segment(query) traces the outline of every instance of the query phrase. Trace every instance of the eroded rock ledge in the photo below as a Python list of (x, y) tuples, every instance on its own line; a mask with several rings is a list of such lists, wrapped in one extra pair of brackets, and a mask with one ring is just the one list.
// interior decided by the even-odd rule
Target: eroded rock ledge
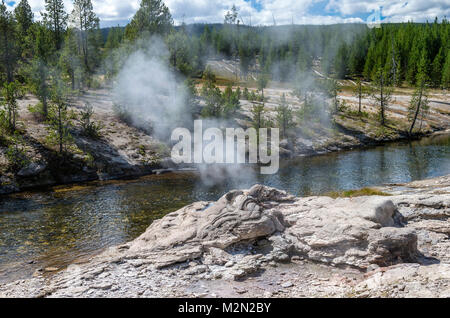
[[(450, 223), (450, 205), (449, 176), (422, 185), (400, 193), (396, 187), (384, 189), (393, 193), (391, 197), (367, 197), (334, 199), (327, 197), (298, 198), (273, 188), (257, 185), (248, 190), (235, 190), (226, 194), (216, 202), (197, 202), (170, 214), (152, 224), (140, 237), (129, 243), (111, 248), (84, 264), (77, 264), (49, 278), (39, 277), (0, 286), (0, 296), (66, 296), (83, 297), (98, 296), (153, 297), (200, 296), (198, 283), (204, 281), (211, 286), (206, 295), (214, 296), (234, 296), (219, 286), (225, 281), (238, 291), (241, 286), (247, 286), (247, 296), (396, 296), (449, 296), (450, 268), (448, 264)], [(399, 281), (405, 281), (399, 290), (390, 288)], [(286, 270), (283, 275), (278, 268), (285, 266)], [(313, 275), (304, 277), (307, 268)], [(328, 273), (321, 271), (322, 267), (329, 268)], [(252, 274), (257, 280), (252, 284)]]
[[(278, 190), (257, 184), (248, 191), (230, 191), (215, 203), (201, 202), (195, 203), (169, 215), (151, 225), (146, 232), (134, 241), (119, 248), (125, 257), (142, 256), (159, 268), (202, 257), (216, 266), (231, 259), (228, 249), (240, 243), (261, 245), (260, 241), (264, 238), (269, 239), (270, 252), (260, 254), (266, 260), (288, 261), (294, 255), (332, 265), (346, 265), (365, 269), (371, 264), (386, 266), (402, 262), (413, 262), (419, 255), (417, 248), (417, 237), (414, 230), (402, 227), (403, 217), (397, 210), (393, 202), (384, 198), (360, 198), (350, 201), (346, 199), (333, 200), (327, 197), (305, 198), (300, 199)], [(216, 264), (217, 253), (221, 256)]]

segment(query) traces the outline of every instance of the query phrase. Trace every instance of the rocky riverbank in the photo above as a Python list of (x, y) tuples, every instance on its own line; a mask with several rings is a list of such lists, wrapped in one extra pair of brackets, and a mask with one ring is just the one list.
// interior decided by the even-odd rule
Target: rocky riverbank
[[(79, 115), (86, 105), (92, 105), (93, 113), (91, 120), (102, 127), (99, 138), (92, 138), (84, 135), (76, 121), (71, 132), (74, 141), (68, 150), (68, 154), (63, 161), (54, 148), (48, 144), (48, 126), (33, 110), (39, 102), (34, 96), (29, 95), (18, 102), (20, 117), (18, 126), (22, 133), (23, 138), (21, 148), (27, 158), (22, 167), (11, 167), (15, 164), (8, 156), (9, 143), (0, 136), (0, 195), (41, 187), (97, 180), (105, 180), (136, 177), (156, 173), (160, 173), (177, 168), (170, 159), (170, 148), (149, 133), (120, 120), (115, 113), (111, 92), (107, 89), (97, 89), (73, 98), (70, 103), (70, 111)], [(354, 114), (358, 104), (353, 96), (344, 92), (338, 98), (347, 106), (339, 114), (327, 115), (325, 119), (311, 121), (293, 129), (291, 137), (280, 141), (280, 155), (285, 158), (308, 156), (377, 145), (409, 138), (406, 132), (408, 128), (408, 100), (410, 92), (395, 95), (395, 100), (387, 113), (389, 119), (387, 126), (379, 127), (376, 106), (368, 99), (363, 100), (363, 115)], [(439, 92), (430, 94), (430, 110), (428, 115), (421, 123), (421, 132), (417, 134), (416, 138), (446, 131), (450, 128), (449, 107), (446, 96)], [(302, 109), (302, 103), (287, 89), (269, 88), (264, 91), (269, 101), (265, 104), (265, 116), (275, 122), (276, 108), (280, 105), (283, 93), (294, 113)], [(237, 126), (252, 127), (252, 110), (254, 103), (241, 99), (241, 108), (235, 119)]]
[(7, 297), (268, 297), (450, 297), (450, 176), (402, 185), (393, 185), (377, 189), (390, 195), (347, 198), (312, 197), (298, 198), (273, 188), (257, 185), (248, 190), (237, 190), (229, 192), (216, 202), (197, 202), (170, 214), (155, 222), (139, 237), (132, 242), (111, 248), (86, 262), (72, 265), (60, 272), (51, 275), (44, 270), (36, 272), (33, 278), (0, 285), (0, 296)]
[(39, 101), (33, 95), (28, 95), (18, 102), (20, 117), (18, 126), (22, 132), (23, 140), (20, 146), (27, 159), (23, 166), (13, 169), (11, 160), (8, 156), (8, 143), (0, 137), (0, 195), (17, 192), (40, 187), (99, 180), (106, 180), (137, 177), (160, 172), (163, 169), (172, 168), (169, 149), (165, 145), (149, 134), (118, 119), (114, 111), (111, 93), (108, 89), (100, 89), (90, 91), (81, 96), (76, 96), (71, 100), (69, 109), (80, 118), (80, 114), (86, 105), (93, 105), (93, 114), (91, 120), (101, 127), (98, 138), (86, 136), (77, 121), (73, 121), (71, 132), (73, 143), (68, 147), (66, 156), (62, 158), (47, 140), (47, 123), (32, 111)]

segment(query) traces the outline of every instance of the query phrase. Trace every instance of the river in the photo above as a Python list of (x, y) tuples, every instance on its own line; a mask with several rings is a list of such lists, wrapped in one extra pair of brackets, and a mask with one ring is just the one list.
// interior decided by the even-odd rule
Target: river
[(81, 185), (53, 187), (45, 190), (21, 193), (0, 197), (0, 282), (28, 277), (38, 268), (53, 267), (62, 268), (72, 262), (88, 257), (105, 248), (132, 240), (145, 231), (152, 221), (195, 201), (206, 200), (215, 200), (228, 191), (237, 188), (248, 188), (258, 182), (291, 192), (292, 194), (304, 196), (322, 194), (332, 191), (354, 189), (391, 183), (401, 183), (450, 174), (450, 135), (440, 135), (412, 142), (395, 143), (377, 147), (304, 158), (283, 162), (278, 174), (263, 176), (251, 167), (245, 167), (233, 178), (211, 185), (195, 173), (183, 173), (147, 176), (135, 180), (103, 182), (95, 182)]

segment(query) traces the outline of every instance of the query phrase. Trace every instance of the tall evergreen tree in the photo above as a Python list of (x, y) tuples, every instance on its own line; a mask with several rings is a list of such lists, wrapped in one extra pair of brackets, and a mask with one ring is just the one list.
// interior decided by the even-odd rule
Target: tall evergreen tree
[(287, 103), (285, 94), (282, 94), (280, 105), (276, 110), (277, 115), (276, 118), (278, 125), (278, 126), (281, 130), (281, 134), (282, 138), (286, 138), (288, 130), (293, 126), (293, 119), (292, 110)]
[(312, 60), (311, 58), (304, 48), (300, 47), (298, 52), (297, 61), (297, 71), (301, 73), (305, 73), (310, 71), (312, 67)]
[(339, 102), (338, 95), (341, 90), (341, 86), (339, 82), (338, 81), (334, 79), (329, 79), (331, 80), (327, 80), (327, 92), (326, 90), (327, 95), (333, 99), (333, 101), (334, 109), (336, 113), (339, 112)]
[(17, 55), (16, 32), (15, 21), (13, 15), (8, 11), (4, 0), (2, 2), (0, 5), (0, 72), (0, 82), (5, 80), (9, 83), (13, 81), (14, 73), (17, 62)]
[(14, 11), (15, 18), (17, 22), (17, 27), (19, 42), (23, 49), (25, 45), (28, 32), (33, 23), (34, 15), (29, 4), (27, 0), (21, 0), (17, 6)]
[(252, 116), (252, 126), (259, 131), (259, 129), (264, 127), (265, 126), (265, 122), (264, 118), (265, 108), (264, 104), (254, 104), (251, 110)]
[(10, 133), (14, 133), (16, 130), (16, 126), (18, 114), (17, 115), (18, 107), (17, 100), (19, 96), (19, 83), (16, 81), (8, 83), (8, 82), (4, 83), (2, 91), (2, 95), (4, 100), (4, 104), (6, 112), (6, 118), (8, 129)]
[(64, 75), (68, 76), (70, 80), (71, 85), (71, 89), (74, 90), (78, 87), (80, 87), (80, 83), (82, 79), (83, 69), (82, 71), (83, 62), (78, 53), (78, 41), (77, 36), (74, 29), (69, 28), (66, 33), (63, 47), (61, 51), (59, 62), (59, 66)]
[(269, 81), (269, 76), (267, 73), (263, 72), (261, 72), (258, 77), (257, 80), (258, 89), (261, 91), (262, 95), (262, 98), (264, 102), (264, 90), (267, 86)]
[[(92, 57), (90, 53), (90, 47), (89, 43), (91, 38), (95, 36), (95, 32), (99, 27), (99, 19), (93, 10), (93, 6), (91, 0), (74, 0), (74, 8), (71, 14), (70, 19), (74, 26), (74, 28), (78, 34), (79, 38), (79, 54), (83, 59), (85, 70), (89, 75), (92, 71)], [(94, 49), (92, 55), (96, 53)]]
[(47, 118), (48, 112), (48, 100), (50, 93), (48, 82), (50, 77), (50, 58), (53, 54), (54, 47), (53, 42), (54, 38), (50, 32), (52, 32), (42, 23), (34, 23), (32, 33), (34, 45), (33, 52), (33, 57), (28, 70), (27, 78), (33, 91), (39, 99), (42, 105), (42, 115)]
[(366, 97), (369, 93), (367, 88), (363, 85), (362, 80), (359, 78), (358, 77), (357, 83), (354, 94), (358, 99), (358, 113), (361, 114), (362, 112), (362, 99)]
[(426, 86), (430, 79), (427, 72), (429, 62), (427, 57), (427, 53), (423, 50), (422, 56), (418, 64), (418, 71), (416, 83), (417, 88), (416, 89), (411, 100), (409, 110), (409, 116), (408, 116), (411, 121), (411, 125), (409, 131), (409, 135), (411, 135), (419, 115), (422, 114), (422, 119), (429, 109), (428, 99), (427, 94)]
[(168, 8), (161, 0), (141, 0), (140, 7), (134, 16), (132, 20), (127, 26), (125, 30), (126, 38), (131, 41), (136, 40), (139, 36), (160, 35), (166, 35), (172, 29), (173, 23), (172, 17)]
[(106, 42), (105, 43), (105, 48), (108, 52), (119, 47), (123, 39), (124, 32), (123, 28), (119, 27), (113, 27), (109, 30)]
[(409, 109), (408, 117), (411, 122), (411, 125), (409, 131), (409, 135), (412, 135), (414, 128), (418, 118), (421, 113), (425, 115), (429, 109), (429, 104), (427, 94), (426, 86), (426, 82), (422, 76), (422, 74), (420, 74), (422, 78), (418, 80), (418, 84), (416, 89), (411, 99)]
[(444, 61), (443, 49), (441, 46), (438, 53), (435, 57), (431, 66), (431, 83), (433, 87), (439, 87), (441, 83), (442, 77), (442, 69)]
[(392, 100), (392, 88), (389, 87), (386, 73), (380, 68), (377, 73), (376, 78), (377, 78), (375, 82), (376, 87), (372, 96), (373, 98), (379, 106), (379, 113), (380, 123), (383, 127), (386, 123), (386, 113), (390, 104)]
[(66, 153), (67, 147), (73, 140), (70, 130), (71, 126), (72, 126), (71, 117), (68, 111), (67, 94), (64, 83), (60, 80), (58, 75), (52, 77), (53, 79), (52, 88), (50, 96), (50, 100), (51, 100), (48, 119), (49, 124), (48, 129), (47, 141), (52, 144), (57, 146), (59, 154), (64, 156)]
[(45, 0), (45, 9), (46, 11), (42, 14), (45, 22), (52, 32), (53, 36), (53, 42), (56, 49), (59, 50), (62, 45), (64, 33), (66, 29), (67, 25), (68, 16), (65, 11), (64, 4), (64, 0)]
[(450, 87), (450, 53), (448, 50), (445, 63), (443, 67), (442, 74), (442, 87), (446, 89), (449, 89)]
[(334, 63), (334, 67), (337, 79), (344, 79), (348, 72), (348, 51), (347, 46), (344, 42), (340, 47), (335, 58)]

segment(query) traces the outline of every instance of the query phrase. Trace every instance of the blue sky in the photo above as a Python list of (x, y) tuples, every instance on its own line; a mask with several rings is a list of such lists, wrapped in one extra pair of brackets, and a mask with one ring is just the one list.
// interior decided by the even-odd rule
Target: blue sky
[[(297, 24), (317, 24), (350, 23), (355, 22), (364, 23), (375, 10), (381, 10), (383, 21), (400, 22), (412, 21), (421, 22), (428, 20), (432, 21), (436, 16), (441, 19), (445, 16), (450, 17), (450, 0), (303, 0), (164, 0), (166, 4), (170, 9), (176, 23), (183, 21), (187, 23), (222, 22), (226, 11), (230, 9), (233, 4), (239, 9), (239, 18), (246, 24), (259, 25), (272, 25), (275, 18), (277, 24), (289, 24), (293, 22)], [(127, 23), (139, 7), (140, 0), (92, 0), (94, 9), (100, 17), (102, 26), (123, 25)], [(28, 0), (35, 14), (36, 18), (40, 18), (40, 12), (44, 10), (44, 0)], [(72, 0), (64, 0), (67, 12), (72, 10)], [(19, 0), (7, 1), (10, 7), (14, 7)]]
[(259, 1), (255, 0), (245, 0), (246, 2), (251, 4), (251, 7), (255, 8), (259, 13), (261, 11), (263, 7), (261, 3)]

